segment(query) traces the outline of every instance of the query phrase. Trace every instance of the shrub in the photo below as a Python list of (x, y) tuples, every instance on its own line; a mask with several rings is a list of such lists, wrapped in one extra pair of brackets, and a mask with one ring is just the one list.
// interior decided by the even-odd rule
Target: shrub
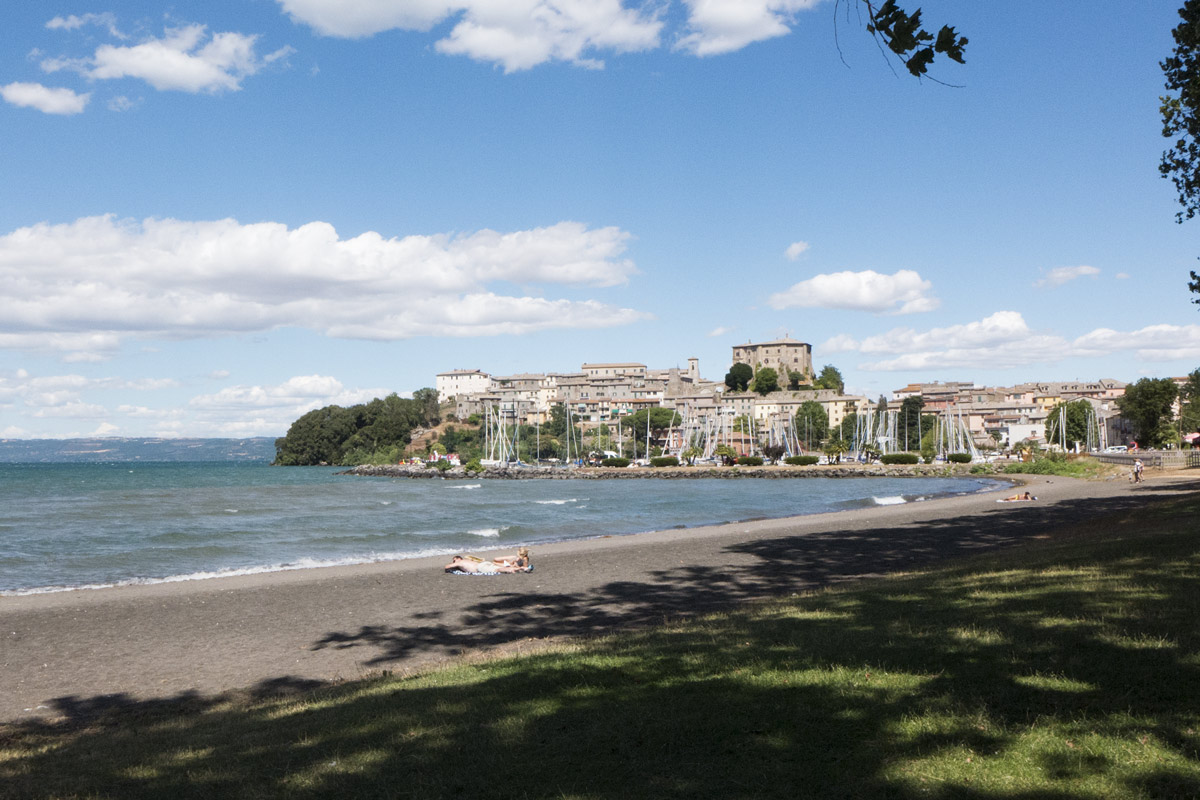
[(445, 472), (452, 469), (453, 465), (448, 460), (440, 459), (433, 463), (432, 467), (440, 472)]
[(668, 467), (679, 466), (679, 458), (672, 456), (659, 456), (650, 459), (651, 466), (656, 467)]
[(963, 464), (969, 463), (973, 460), (971, 454), (967, 453), (960, 453), (956, 452), (948, 454), (947, 459), (950, 463)]
[(970, 467), (969, 472), (971, 474), (986, 474), (994, 471), (991, 465), (982, 463), (980, 464), (974, 464)]
[(803, 466), (814, 465), (819, 462), (819, 456), (811, 455), (801, 455), (797, 456), (789, 456), (784, 459), (785, 463), (796, 466)]
[(479, 458), (473, 458), (467, 462), (464, 468), (467, 473), (480, 473), (484, 472), (484, 468)]
[(918, 453), (893, 453), (885, 454), (880, 457), (880, 463), (887, 465), (914, 465), (918, 463), (919, 459)]
[(601, 460), (600, 466), (605, 467), (612, 467), (623, 468), (628, 467), (631, 462), (630, 458), (618, 457), (611, 457)]
[(744, 466), (762, 466), (764, 462), (762, 458), (757, 456), (742, 456), (737, 461), (738, 464)]

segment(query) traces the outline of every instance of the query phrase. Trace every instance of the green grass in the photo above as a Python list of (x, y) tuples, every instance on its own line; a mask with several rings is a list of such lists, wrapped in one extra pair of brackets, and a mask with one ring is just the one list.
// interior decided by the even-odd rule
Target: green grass
[(1053, 475), (1093, 480), (1112, 477), (1122, 474), (1128, 474), (1128, 469), (1123, 470), (1113, 465), (1103, 463), (1093, 458), (1084, 456), (1082, 457), (1060, 458), (1040, 457), (1031, 462), (1017, 462), (1004, 465), (1000, 471), (1005, 474), (1030, 474)]
[(760, 798), (1011, 798), (1200, 798), (1200, 501), (1189, 498), (1126, 518), (1108, 518), (1087, 533), (942, 569), (801, 596), (618, 636), (558, 646), (523, 657), (466, 664), (409, 678), (382, 677), (286, 698), (190, 702), (178, 708), (115, 712), (85, 725), (26, 725), (0, 730), (0, 797), (263, 797)]

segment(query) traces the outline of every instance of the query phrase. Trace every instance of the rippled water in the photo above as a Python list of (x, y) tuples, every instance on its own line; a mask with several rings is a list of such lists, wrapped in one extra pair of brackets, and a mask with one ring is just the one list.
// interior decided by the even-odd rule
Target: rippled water
[(501, 481), (403, 480), (336, 475), (336, 468), (275, 468), (257, 464), (201, 463), (0, 465), (0, 594), (187, 579), (394, 559), (750, 519), (814, 513), (866, 505), (908, 502), (939, 495), (972, 492), (997, 485), (987, 480), (887, 478), (766, 480), (559, 480)]

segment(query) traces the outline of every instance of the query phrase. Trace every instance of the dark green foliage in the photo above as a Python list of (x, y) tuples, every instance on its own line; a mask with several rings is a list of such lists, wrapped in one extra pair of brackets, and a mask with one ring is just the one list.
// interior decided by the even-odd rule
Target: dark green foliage
[(804, 449), (817, 449), (828, 435), (828, 415), (819, 402), (809, 400), (803, 403), (797, 412), (795, 418), (795, 429), (797, 437)]
[(922, 415), (921, 410), (924, 404), (923, 396), (915, 395), (906, 398), (902, 401), (897, 422), (897, 431), (900, 438), (900, 444), (907, 450), (920, 450), (922, 439), (936, 424), (936, 418), (931, 415)]
[(1179, 10), (1180, 24), (1171, 32), (1176, 46), (1171, 55), (1160, 64), (1164, 74), (1167, 94), (1160, 98), (1164, 137), (1171, 140), (1171, 146), (1163, 153), (1160, 163), (1160, 173), (1174, 183), (1182, 209), (1177, 215), (1177, 221), (1191, 219), (1200, 209), (1200, 118), (1196, 115), (1200, 107), (1200, 0), (1187, 0)]
[(937, 54), (941, 54), (961, 64), (965, 63), (963, 51), (969, 39), (957, 35), (953, 26), (942, 26), (936, 37), (922, 27), (920, 8), (910, 14), (899, 8), (893, 0), (886, 0), (876, 9), (868, 1), (867, 8), (871, 19), (866, 30), (879, 39), (902, 60), (910, 73), (918, 78), (924, 75)]
[(438, 395), (436, 390), (432, 388), (424, 388), (413, 392), (413, 400), (421, 416), (423, 426), (437, 426), (440, 422)]
[(749, 384), (754, 377), (753, 369), (749, 365), (738, 363), (732, 366), (725, 377), (725, 384), (731, 391), (746, 391)]
[(1051, 410), (1046, 419), (1046, 441), (1050, 444), (1061, 444), (1062, 438), (1062, 424), (1061, 419), (1063, 410), (1065, 410), (1066, 422), (1065, 426), (1066, 444), (1068, 448), (1073, 447), (1075, 442), (1087, 444), (1089, 421), (1092, 417), (1091, 405), (1085, 398), (1080, 400), (1060, 402)]
[(440, 472), (444, 473), (452, 469), (452, 465), (448, 460), (440, 459), (431, 464), (430, 466)]
[(919, 461), (919, 455), (916, 453), (906, 453), (891, 453), (885, 454), (880, 457), (880, 463), (887, 465), (916, 465)]
[(277, 440), (275, 465), (304, 466), (324, 464), (344, 464), (346, 454), (351, 452), (368, 453), (397, 446), (402, 448), (408, 444), (411, 431), (425, 422), (424, 411), (418, 402), (393, 395), (346, 408), (334, 405), (308, 412), (292, 423), (286, 436)]
[(839, 370), (832, 365), (825, 365), (822, 369), (814, 383), (814, 388), (822, 388), (836, 391), (839, 395), (844, 393), (844, 380)]
[(754, 382), (754, 391), (764, 396), (779, 389), (778, 373), (775, 369), (768, 367), (764, 367), (755, 375)]
[(612, 457), (603, 459), (600, 463), (600, 466), (605, 467), (610, 467), (623, 468), (628, 467), (631, 462), (631, 459), (620, 457)]
[(839, 438), (846, 442), (853, 448), (858, 444), (855, 440), (855, 436), (858, 419), (858, 414), (852, 413), (846, 415), (838, 427), (837, 432)]
[(763, 455), (773, 464), (777, 463), (779, 459), (783, 456), (787, 449), (782, 445), (767, 445), (762, 448)]
[(951, 463), (964, 464), (969, 463), (973, 460), (970, 453), (960, 453), (956, 452), (947, 454), (947, 460)]
[(764, 462), (762, 458), (757, 456), (742, 456), (737, 459), (737, 464), (744, 466), (762, 466)]
[(485, 471), (480, 459), (475, 458), (468, 461), (464, 466), (465, 471), (470, 474), (477, 474)]
[(679, 466), (679, 458), (672, 456), (661, 456), (649, 459), (652, 467), (672, 467)]
[(1170, 378), (1153, 379), (1144, 378), (1126, 387), (1124, 396), (1116, 400), (1122, 415), (1133, 424), (1135, 440), (1144, 447), (1159, 447), (1162, 443), (1166, 432), (1164, 423), (1169, 423), (1172, 419), (1172, 406), (1178, 394), (1178, 388)]
[(639, 453), (645, 453), (647, 444), (647, 416), (649, 419), (650, 445), (661, 445), (669, 430), (681, 423), (682, 417), (673, 409), (655, 407), (643, 409), (620, 420), (620, 426), (627, 431), (626, 438), (635, 438), (638, 443)]
[(819, 462), (819, 456), (811, 455), (788, 456), (784, 460), (786, 464), (796, 466), (805, 466), (814, 465)]
[(1180, 420), (1180, 428), (1183, 433), (1200, 432), (1200, 368), (1189, 374), (1186, 382), (1180, 390), (1180, 398), (1182, 402), (1182, 408)]
[(804, 371), (797, 371), (787, 370), (788, 388), (793, 391), (801, 389), (801, 386), (809, 385), (809, 377)]

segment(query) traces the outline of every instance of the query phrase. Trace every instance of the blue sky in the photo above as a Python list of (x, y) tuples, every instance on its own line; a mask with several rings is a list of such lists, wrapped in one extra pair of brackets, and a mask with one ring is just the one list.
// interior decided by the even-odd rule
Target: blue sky
[(917, 380), (967, 380), (990, 385), (1039, 380), (1181, 376), (1200, 366), (1200, 316), (1185, 286), (1200, 252), (1200, 221), (1176, 225), (1174, 188), (1159, 176), (1161, 60), (1170, 50), (1177, 3), (1003, 4), (922, 3), (927, 25), (954, 24), (969, 40), (966, 66), (939, 62), (921, 82), (879, 53), (853, 4), (800, 0), (625, 1), (598, 0), (236, 0), (76, 3), (53, 0), (6, 9), (0, 54), (0, 436), (142, 435), (277, 436), (303, 411), (432, 385), (439, 370), (476, 367), (493, 373), (576, 370), (583, 361), (635, 361), (666, 368), (699, 356), (706, 377), (723, 377), (733, 344), (788, 335), (813, 343), (815, 363), (839, 366), (851, 390), (875, 397)]

